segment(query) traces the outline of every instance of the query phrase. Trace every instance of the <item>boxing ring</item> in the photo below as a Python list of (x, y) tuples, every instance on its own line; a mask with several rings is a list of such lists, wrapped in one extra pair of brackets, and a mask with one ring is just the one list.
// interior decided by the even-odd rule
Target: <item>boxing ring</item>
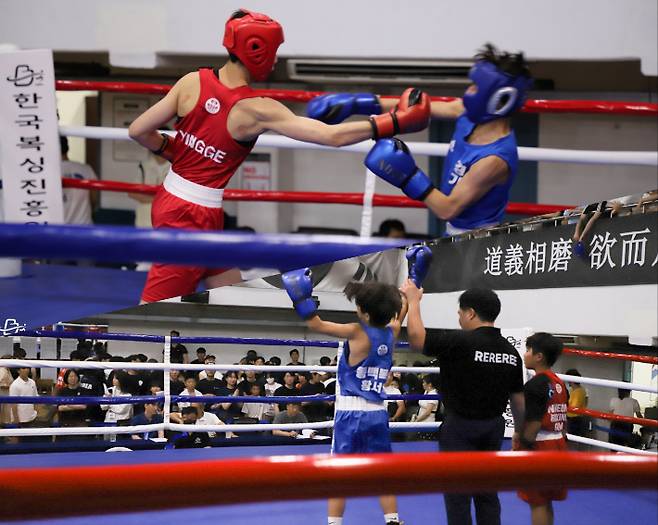
[[(331, 496), (358, 496), (357, 504), (347, 506), (346, 523), (365, 523), (375, 515), (375, 496), (383, 490), (407, 495), (400, 498), (400, 515), (409, 525), (443, 520), (443, 503), (436, 491), (511, 490), (569, 485), (574, 491), (568, 500), (556, 507), (557, 522), (566, 522), (574, 515), (584, 524), (652, 523), (658, 515), (658, 496), (655, 490), (658, 462), (656, 454), (570, 435), (571, 440), (622, 453), (567, 453), (558, 457), (548, 453), (436, 453), (435, 443), (397, 443), (392, 455), (335, 457), (308, 454), (327, 454), (329, 445), (250, 447), (224, 447), (196, 450), (136, 450), (122, 454), (87, 452), (3, 456), (0, 465), (0, 519), (30, 520), (25, 523), (88, 523), (92, 514), (95, 522), (143, 523), (150, 520), (178, 524), (182, 520), (231, 524), (306, 524), (326, 520), (323, 498)], [(280, 271), (407, 245), (406, 240), (369, 239), (372, 206), (423, 207), (407, 198), (375, 194), (372, 175), (367, 173), (364, 193), (274, 192), (226, 191), (224, 199), (362, 205), (361, 237), (316, 236), (139, 230), (134, 228), (0, 225), (0, 257), (69, 258), (121, 262), (128, 260), (205, 265), (232, 265), (240, 268), (267, 267)], [(37, 331), (20, 334), (29, 337), (87, 337), (159, 343), (165, 346), (165, 363), (86, 362), (80, 368), (159, 370), (248, 370), (264, 372), (269, 368), (246, 365), (172, 365), (168, 355), (172, 342), (186, 342), (258, 345), (256, 339), (184, 338), (128, 334), (66, 334)], [(521, 160), (657, 166), (657, 152), (599, 152), (520, 148)], [(658, 116), (658, 105), (572, 101), (528, 101), (526, 111), (615, 113)], [(181, 399), (170, 394), (168, 381), (164, 381), (164, 422), (151, 430), (258, 433), (274, 429), (273, 425), (188, 426), (170, 422), (170, 404)], [(132, 433), (135, 427), (1, 428), (0, 437)], [(59, 82), (57, 89), (85, 89), (162, 94), (169, 86)], [(113, 181), (82, 182), (66, 180), (63, 186), (149, 194), (156, 188)], [(527, 506), (510, 491), (501, 495), (504, 524), (527, 523)], [(127, 141), (127, 130), (107, 128), (62, 127), (62, 135)], [(653, 386), (589, 378), (562, 376), (583, 384), (657, 392)], [(0, 366), (70, 367), (70, 360), (0, 360)], [(265, 134), (257, 145), (278, 148), (324, 148)], [(512, 205), (507, 211), (533, 215), (563, 210), (567, 205)], [(418, 155), (445, 155), (447, 144), (409, 143), (411, 152)], [(318, 93), (268, 92), (262, 94), (284, 100), (305, 101)], [(439, 424), (391, 424), (392, 430), (436, 429)], [(319, 367), (276, 367), (277, 372), (289, 369), (304, 371), (336, 370)], [(340, 149), (367, 153), (371, 142)], [(320, 430), (331, 427), (330, 421), (303, 426)], [(439, 369), (404, 367), (403, 372), (431, 372)], [(587, 410), (587, 416), (614, 419), (610, 414)], [(630, 418), (629, 422), (654, 426), (655, 421)], [(338, 343), (304, 341), (305, 346), (318, 343), (337, 349)], [(80, 268), (72, 268), (66, 279), (74, 279)], [(209, 401), (209, 397), (198, 399), (187, 396), (185, 401)], [(85, 399), (85, 403), (101, 403), (100, 399)], [(280, 429), (303, 429), (289, 424)], [(280, 345), (301, 343), (287, 340)]]

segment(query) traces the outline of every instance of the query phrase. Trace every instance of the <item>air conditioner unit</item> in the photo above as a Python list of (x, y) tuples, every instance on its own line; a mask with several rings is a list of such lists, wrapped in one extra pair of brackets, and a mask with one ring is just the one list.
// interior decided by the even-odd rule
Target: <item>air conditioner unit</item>
[(410, 60), (322, 59), (291, 58), (286, 61), (289, 79), (315, 83), (383, 84), (396, 85), (443, 85), (464, 86), (470, 83), (468, 74), (473, 62), (465, 61), (432, 61)]

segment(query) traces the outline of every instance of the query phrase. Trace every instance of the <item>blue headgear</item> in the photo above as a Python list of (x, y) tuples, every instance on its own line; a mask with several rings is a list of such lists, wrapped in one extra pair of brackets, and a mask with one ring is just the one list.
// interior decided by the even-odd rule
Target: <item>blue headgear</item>
[[(463, 100), (467, 117), (474, 123), (478, 124), (504, 117), (520, 108), (524, 103), (527, 90), (532, 86), (532, 79), (524, 75), (514, 76), (503, 72), (493, 63), (482, 60), (474, 64), (469, 73), (469, 77), (477, 87), (477, 93), (464, 93)], [(505, 103), (500, 106), (501, 100)]]

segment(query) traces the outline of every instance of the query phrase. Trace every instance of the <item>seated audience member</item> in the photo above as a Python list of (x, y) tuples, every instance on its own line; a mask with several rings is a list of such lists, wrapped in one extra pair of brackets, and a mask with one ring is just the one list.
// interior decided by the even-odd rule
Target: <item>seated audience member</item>
[(254, 350), (249, 350), (244, 358), (244, 363), (240, 363), (243, 364), (254, 364), (258, 356), (257, 352)]
[[(244, 402), (242, 408), (242, 412), (246, 418), (252, 419), (254, 423), (258, 423), (262, 419), (264, 414), (269, 406), (269, 404), (260, 402)], [(251, 397), (258, 397), (263, 396), (263, 387), (258, 383), (252, 383), (250, 386), (250, 391), (244, 394)]]
[[(16, 397), (22, 397), (26, 396), (35, 397), (39, 395), (35, 381), (29, 377), (30, 371), (30, 367), (22, 367), (18, 369), (18, 377), (11, 382), (8, 391), (9, 396)], [(27, 428), (34, 427), (36, 422), (37, 414), (34, 403), (22, 403), (9, 405), (11, 409), (11, 422), (18, 425), (21, 428)]]
[[(197, 389), (204, 395), (210, 395), (215, 396), (226, 395), (225, 388), (226, 382), (216, 376), (217, 372), (211, 368), (203, 371), (205, 377), (198, 382)], [(206, 364), (214, 364), (215, 359), (214, 356), (206, 356)]]
[[(265, 396), (269, 397), (273, 397), (277, 389), (281, 387), (282, 385), (276, 381), (276, 374), (272, 373), (267, 373), (264, 386)], [(271, 421), (274, 417), (276, 413), (274, 403), (270, 403), (264, 413), (263, 418)]]
[[(258, 382), (262, 385), (264, 385), (265, 379), (265, 374), (261, 372), (257, 372), (256, 374), (256, 378)], [(262, 356), (258, 356), (255, 361), (254, 364), (257, 366), (264, 366), (266, 362), (265, 358)]]
[[(324, 386), (320, 380), (320, 376), (318, 372), (301, 372), (300, 377), (305, 377), (305, 383), (300, 387), (300, 396), (308, 396), (321, 395), (325, 393)], [(307, 401), (302, 403), (302, 410), (304, 414), (310, 422), (317, 422), (325, 420), (326, 410), (324, 402), (311, 402)]]
[[(419, 410), (417, 415), (413, 420), (417, 422), (433, 422), (437, 421), (437, 417), (439, 406), (439, 400), (418, 400)], [(423, 377), (422, 384), (425, 395), (437, 395), (438, 393), (436, 387), (438, 380), (435, 374), (428, 374)]]
[[(275, 417), (273, 423), (278, 424), (308, 423), (306, 416), (301, 411), (301, 406), (299, 403), (287, 402), (285, 410), (279, 412)], [(287, 430), (273, 430), (272, 433), (275, 436), (280, 436), (296, 438), (300, 433), (295, 430), (285, 431)]]
[[(207, 355), (204, 361), (204, 364), (215, 365), (216, 363), (216, 359), (214, 355)], [(208, 370), (203, 370), (199, 372), (198, 377), (199, 381), (207, 378), (208, 376), (207, 374)], [(221, 381), (223, 380), (223, 375), (220, 371), (214, 370), (214, 378)]]
[(170, 370), (169, 374), (170, 390), (170, 395), (179, 395), (185, 387), (179, 370)]
[[(57, 411), (60, 425), (63, 427), (71, 427), (86, 426), (85, 413), (87, 406), (83, 404), (63, 404), (57, 406)], [(66, 373), (63, 378), (65, 386), (56, 394), (60, 397), (79, 397), (83, 395), (83, 391), (81, 390), (78, 372), (70, 368)], [(62, 438), (75, 437), (77, 436), (61, 436)]]
[(379, 237), (392, 238), (405, 238), (407, 234), (406, 229), (404, 225), (400, 220), (396, 219), (387, 219), (380, 224), (379, 229), (375, 236)]
[[(133, 415), (133, 405), (129, 403), (124, 404), (111, 404), (101, 405), (101, 409), (105, 412), (104, 423), (115, 423), (119, 425), (128, 425)], [(127, 384), (130, 380), (129, 375), (124, 371), (117, 371), (113, 378), (113, 386), (109, 388), (106, 397), (130, 397), (131, 393), (128, 390)]]
[[(207, 432), (196, 432), (184, 431), (172, 437), (171, 441), (175, 449), (184, 448), (202, 448), (210, 445), (210, 438)], [(198, 417), (198, 412), (196, 407), (188, 406), (181, 410), (180, 416), (180, 420), (176, 421), (183, 424), (192, 425), (196, 424)], [(172, 412), (171, 417), (172, 421), (174, 421), (174, 415)]]
[[(393, 422), (400, 421), (404, 421), (404, 419), (406, 408), (404, 400), (388, 400), (386, 404), (389, 417), (389, 421)], [(389, 372), (386, 383), (384, 385), (384, 390), (387, 395), (401, 395), (401, 393), (397, 379), (394, 378), (392, 373)]]
[[(231, 422), (235, 419), (241, 417), (242, 402), (224, 402), (212, 405), (211, 410), (221, 419), (227, 422)], [(218, 395), (227, 396), (239, 396), (239, 391), (237, 387), (238, 377), (236, 371), (227, 371), (224, 376), (225, 385)]]
[[(272, 366), (281, 366), (282, 363), (280, 358), (277, 356), (272, 356), (270, 359), (268, 364)], [(282, 372), (273, 372), (275, 378), (277, 383), (283, 384), (283, 377), (284, 373)]]
[(300, 354), (298, 350), (294, 349), (289, 352), (291, 362), (288, 363), (288, 366), (305, 366), (304, 362), (299, 361)]
[[(133, 417), (130, 422), (130, 426), (135, 426), (157, 424), (163, 423), (163, 417), (159, 407), (159, 404), (155, 402), (146, 402), (144, 405), (144, 412)], [(158, 431), (147, 431), (130, 435), (132, 439), (149, 439), (157, 436), (159, 438), (164, 438), (164, 430), (160, 430)]]
[[(613, 414), (628, 417), (634, 417), (643, 418), (638, 401), (630, 396), (630, 390), (622, 389), (618, 389), (618, 396), (610, 400), (610, 409)], [(609, 442), (624, 446), (630, 446), (632, 441), (634, 424), (618, 421), (610, 421), (610, 431)]]
[[(299, 391), (295, 387), (295, 375), (290, 372), (285, 372), (283, 379), (283, 385), (275, 391), (275, 396), (279, 397), (290, 396), (296, 396), (300, 395)], [(276, 412), (283, 412), (286, 408), (286, 402), (276, 404)]]
[[(218, 418), (215, 414), (205, 411), (203, 403), (192, 403), (190, 408), (194, 408), (197, 413), (195, 424), (200, 426), (203, 425), (211, 425), (215, 426), (224, 425), (226, 424)], [(179, 413), (171, 413), (170, 418), (172, 422), (181, 424), (186, 422), (183, 416), (185, 409)], [(214, 438), (218, 435), (216, 431), (208, 431), (207, 433), (209, 438)], [(230, 432), (224, 432), (227, 438), (232, 438), (237, 437), (235, 433), (228, 431)]]
[(252, 385), (256, 384), (260, 386), (263, 384), (256, 378), (256, 372), (249, 370), (244, 373), (244, 379), (238, 383), (237, 387), (240, 393), (239, 395), (249, 395)]
[[(180, 392), (179, 396), (200, 397), (204, 394), (196, 389), (197, 383), (196, 377), (192, 376), (189, 376), (185, 378), (184, 384), (185, 388)], [(187, 402), (180, 402), (179, 400), (178, 405), (180, 409), (182, 409), (191, 406), (191, 403)]]

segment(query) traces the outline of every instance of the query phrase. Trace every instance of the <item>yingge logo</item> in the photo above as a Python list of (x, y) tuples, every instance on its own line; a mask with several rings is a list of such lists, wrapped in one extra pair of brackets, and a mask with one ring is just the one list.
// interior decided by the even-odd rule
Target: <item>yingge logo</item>
[(20, 324), (14, 319), (6, 319), (4, 323), (4, 327), (0, 328), (0, 335), (5, 336), (15, 334), (25, 330), (27, 324)]

